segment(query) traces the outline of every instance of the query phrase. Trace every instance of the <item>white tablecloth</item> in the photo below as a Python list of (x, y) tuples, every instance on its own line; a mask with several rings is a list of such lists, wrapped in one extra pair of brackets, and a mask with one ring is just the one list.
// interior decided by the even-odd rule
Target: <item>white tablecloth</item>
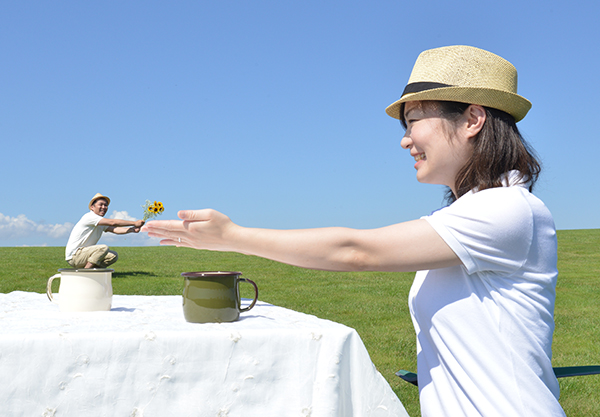
[(181, 296), (114, 296), (110, 312), (63, 313), (41, 293), (13, 292), (0, 295), (0, 416), (104, 416), (108, 417), (251, 416), (342, 416), (407, 416), (404, 408), (383, 377), (377, 372), (357, 332), (343, 325), (261, 302), (234, 323), (216, 324), (192, 324), (184, 321)]

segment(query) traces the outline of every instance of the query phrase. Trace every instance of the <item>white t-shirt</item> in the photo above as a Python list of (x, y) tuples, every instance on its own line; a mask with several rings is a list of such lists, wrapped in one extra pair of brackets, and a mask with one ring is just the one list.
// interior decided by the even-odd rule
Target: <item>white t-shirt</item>
[[(463, 262), (461, 266), (418, 272), (409, 294), (409, 305), (417, 336), (418, 376), (422, 416), (546, 416), (565, 416), (558, 402), (559, 386), (551, 365), (551, 348), (554, 325), (553, 318), (557, 273), (557, 245), (555, 227), (551, 214), (542, 202), (530, 193), (525, 185), (513, 185), (468, 193), (450, 205), (425, 218)], [(516, 182), (512, 173), (511, 182)]]
[(99, 221), (104, 218), (96, 214), (92, 211), (91, 211), (82, 216), (82, 217), (72, 230), (65, 251), (67, 261), (73, 258), (74, 255), (78, 248), (92, 246), (98, 242), (102, 234), (109, 226), (98, 226)]

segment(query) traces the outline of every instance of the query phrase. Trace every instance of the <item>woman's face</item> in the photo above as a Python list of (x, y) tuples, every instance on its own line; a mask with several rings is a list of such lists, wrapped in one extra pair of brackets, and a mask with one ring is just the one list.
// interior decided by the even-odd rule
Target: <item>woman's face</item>
[(416, 162), (414, 166), (417, 171), (417, 180), (422, 183), (446, 185), (455, 192), (455, 182), (458, 172), (468, 161), (472, 154), (473, 150), (466, 128), (468, 110), (454, 123), (442, 118), (435, 103), (407, 102), (404, 109), (404, 116), (407, 128), (401, 143), (402, 147), (409, 150)]

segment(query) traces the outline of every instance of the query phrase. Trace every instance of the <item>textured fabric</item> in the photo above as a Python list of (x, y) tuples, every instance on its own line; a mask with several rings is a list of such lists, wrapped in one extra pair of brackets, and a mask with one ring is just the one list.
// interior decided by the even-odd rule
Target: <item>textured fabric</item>
[[(49, 302), (45, 294), (15, 292), (0, 295), (0, 393), (1, 415), (14, 417), (47, 416), (141, 417), (198, 416), (257, 417), (330, 417), (409, 417), (387, 382), (375, 368), (358, 334), (347, 326), (259, 301), (250, 311), (242, 313), (239, 322), (197, 324), (185, 322), (181, 296), (113, 296), (111, 312), (60, 313), (57, 305)], [(242, 299), (242, 306), (246, 308), (251, 300)]]
[(78, 248), (96, 245), (102, 234), (106, 230), (108, 226), (98, 226), (99, 222), (103, 217), (96, 214), (91, 211), (82, 216), (71, 232), (65, 251), (65, 259), (68, 261), (72, 259)]
[(105, 268), (113, 264), (118, 260), (118, 256), (117, 252), (110, 250), (107, 245), (96, 245), (92, 246), (78, 248), (73, 257), (67, 262), (75, 268), (84, 268), (88, 261), (101, 268)]
[(425, 218), (460, 258), (463, 266), (418, 272), (409, 295), (410, 310), (417, 333), (418, 375), (422, 412), (426, 416), (564, 416), (558, 401), (559, 387), (551, 365), (551, 348), (554, 325), (553, 317), (557, 274), (557, 243), (553, 219), (546, 207), (523, 186), (514, 185), (468, 193), (449, 206)]

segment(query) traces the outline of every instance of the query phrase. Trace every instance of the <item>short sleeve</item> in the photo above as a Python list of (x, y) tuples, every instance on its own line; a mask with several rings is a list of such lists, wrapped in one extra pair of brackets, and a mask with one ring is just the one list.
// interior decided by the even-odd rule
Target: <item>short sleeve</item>
[(524, 194), (528, 191), (518, 186), (488, 189), (480, 192), (466, 194), (451, 205), (436, 212), (425, 218), (458, 256), (469, 274), (486, 271), (493, 271), (503, 273), (510, 273), (520, 268), (526, 261), (533, 238), (533, 212)]
[[(103, 217), (94, 213), (90, 211), (90, 212), (85, 214), (82, 218), (82, 224), (89, 227), (93, 227), (97, 226), (100, 221)], [(107, 226), (98, 226), (100, 227), (104, 230)]]

